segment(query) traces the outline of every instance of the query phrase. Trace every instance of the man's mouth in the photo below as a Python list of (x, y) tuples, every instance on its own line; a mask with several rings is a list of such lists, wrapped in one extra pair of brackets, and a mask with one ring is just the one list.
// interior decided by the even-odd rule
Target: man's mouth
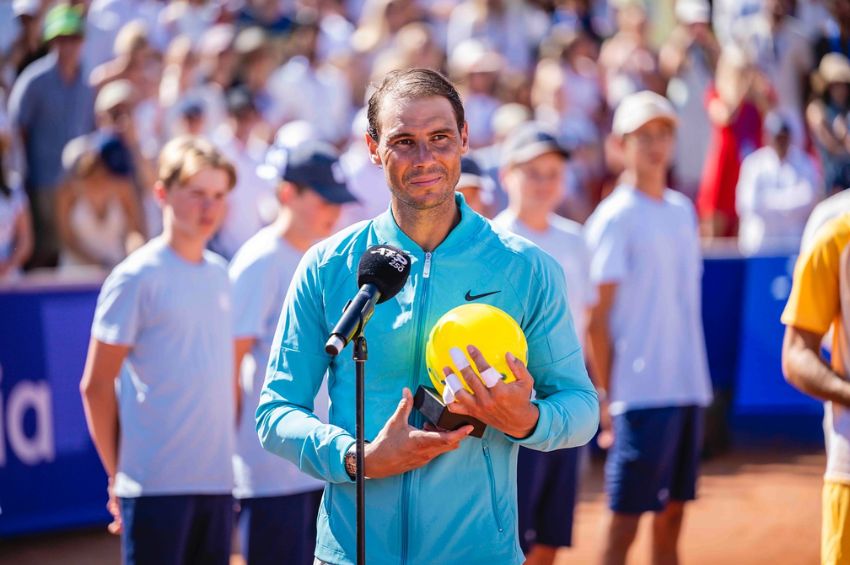
[(442, 177), (438, 175), (434, 175), (432, 176), (426, 176), (414, 178), (410, 180), (410, 183), (418, 187), (428, 187), (436, 184), (440, 181)]

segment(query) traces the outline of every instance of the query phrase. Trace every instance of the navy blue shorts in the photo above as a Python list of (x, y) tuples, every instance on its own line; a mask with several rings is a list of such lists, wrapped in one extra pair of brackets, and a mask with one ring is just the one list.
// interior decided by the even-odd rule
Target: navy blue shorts
[(239, 500), (238, 530), (241, 552), (248, 565), (278, 565), (283, 563), (295, 565), (312, 565), (314, 561), (317, 516), (322, 495), (322, 490), (291, 495), (243, 499)]
[(517, 481), (518, 489), (518, 528), (520, 544), (524, 553), (528, 552), (534, 544), (556, 547), (571, 547), (574, 509), (576, 502), (579, 449), (563, 449), (550, 452), (542, 452), (521, 447), (518, 456)]
[(605, 482), (611, 511), (633, 515), (649, 511), (657, 512), (664, 509), (669, 501), (687, 501), (695, 499), (703, 430), (703, 409), (696, 406), (683, 406), (631, 410), (613, 417), (614, 443), (608, 454), (605, 469)]
[(179, 495), (147, 496), (120, 499), (123, 527), (121, 539), (123, 563), (127, 565), (177, 565), (190, 564), (229, 565), (233, 519), (233, 498), (228, 495)]

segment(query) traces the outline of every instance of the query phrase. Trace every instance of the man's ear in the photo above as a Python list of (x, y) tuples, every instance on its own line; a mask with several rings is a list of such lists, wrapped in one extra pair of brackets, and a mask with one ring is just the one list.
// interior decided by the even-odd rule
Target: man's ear
[(460, 132), (462, 145), (462, 154), (466, 154), (469, 150), (469, 141), (468, 126), (468, 122), (464, 122), (463, 126)]
[(367, 133), (365, 133), (364, 136), (369, 151), (370, 157), (370, 161), (374, 164), (381, 168), (382, 162), (380, 156), (378, 152), (378, 142), (374, 139)]
[(165, 205), (168, 194), (168, 190), (162, 181), (157, 181), (153, 187), (153, 194), (155, 202), (161, 207)]
[(290, 183), (286, 181), (278, 181), (276, 192), (278, 200), (281, 205), (288, 205), (292, 200), (296, 193), (294, 186)]

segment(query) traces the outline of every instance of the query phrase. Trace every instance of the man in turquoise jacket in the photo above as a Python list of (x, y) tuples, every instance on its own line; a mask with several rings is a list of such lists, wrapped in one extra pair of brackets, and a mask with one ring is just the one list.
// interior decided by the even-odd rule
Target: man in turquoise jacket
[[(367, 141), (373, 163), (383, 168), (392, 194), (391, 209), (373, 220), (354, 225), (309, 250), (298, 267), (286, 297), (256, 417), (259, 437), (265, 448), (297, 464), (301, 470), (327, 482), (318, 520), (317, 561), (336, 565), (354, 563), (356, 553), (354, 464), (354, 364), (348, 351), (333, 359), (324, 352), (324, 341), (356, 289), (356, 270), (360, 257), (370, 245), (391, 244), (406, 250), (414, 260), (408, 282), (396, 297), (378, 306), (365, 332), (369, 345), (365, 395), (366, 551), (368, 564), (518, 564), (524, 561), (517, 538), (516, 461), (518, 445), (545, 451), (582, 445), (591, 439), (598, 425), (598, 404), (568, 310), (563, 272), (553, 259), (528, 241), (498, 229), (470, 209), (455, 191), (468, 135), (462, 104), (455, 88), (438, 73), (419, 69), (389, 74), (369, 100)], [(424, 426), (422, 416), (412, 410), (411, 390), (429, 382), (423, 353), (428, 333), (441, 315), (471, 300), (502, 308), (519, 322), (529, 345), (528, 367), (510, 357), (508, 363), (518, 380), (488, 389), (477, 381), (474, 396), (460, 391), (450, 410), (471, 415), (488, 424), (483, 438), (468, 437), (471, 427), (448, 432)], [(312, 412), (313, 400), (326, 374), (331, 404), (328, 424), (320, 421)], [(473, 347), (470, 352), (480, 369), (487, 363)], [(469, 336), (470, 346), (483, 336)]]

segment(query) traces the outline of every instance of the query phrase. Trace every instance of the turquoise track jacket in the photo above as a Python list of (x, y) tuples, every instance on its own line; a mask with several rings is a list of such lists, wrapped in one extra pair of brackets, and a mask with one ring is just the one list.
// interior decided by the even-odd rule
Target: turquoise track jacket
[[(489, 426), (482, 438), (465, 438), (458, 449), (437, 457), (425, 466), (400, 475), (366, 481), (366, 555), (368, 564), (431, 564), (498, 565), (523, 563), (517, 535), (516, 463), (518, 446), (544, 451), (580, 446), (590, 441), (598, 426), (598, 405), (568, 309), (564, 276), (559, 264), (529, 241), (499, 229), (469, 208), (460, 195), (456, 197), (462, 220), (433, 252), (425, 252), (400, 230), (389, 210), (373, 220), (357, 224), (314, 246), (301, 261), (285, 300), (256, 416), (259, 439), (266, 449), (295, 463), (303, 471), (327, 482), (319, 514), (316, 557), (330, 564), (352, 564), (356, 559), (355, 486), (344, 469), (344, 456), (355, 441), (355, 369), (350, 346), (336, 359), (325, 354), (323, 345), (349, 299), (357, 292), (356, 271), (361, 255), (371, 245), (390, 244), (406, 250), (413, 259), (409, 280), (398, 295), (377, 307), (365, 331), (369, 349), (365, 390), (365, 438), (372, 441), (398, 406), (404, 386), (415, 392), (419, 384), (430, 385), (423, 353), (431, 329), (441, 315), (471, 299), (501, 308), (517, 320), (526, 335), (529, 348), (528, 368), (534, 379), (540, 421), (529, 438), (515, 439)], [(312, 412), (314, 398), (326, 374), (331, 402), (328, 423), (323, 423)], [(410, 424), (422, 427), (422, 416), (414, 411)]]

